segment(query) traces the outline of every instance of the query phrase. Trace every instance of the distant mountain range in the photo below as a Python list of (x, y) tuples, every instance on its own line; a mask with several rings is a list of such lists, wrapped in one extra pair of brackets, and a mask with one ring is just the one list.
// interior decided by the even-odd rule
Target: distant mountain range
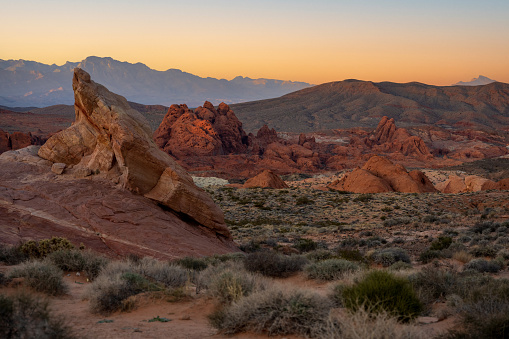
[(323, 84), (285, 95), (279, 98), (231, 105), (246, 131), (254, 132), (265, 124), (278, 131), (295, 132), (308, 132), (333, 129), (360, 127), (376, 127), (382, 116), (387, 116), (396, 120), (400, 126), (433, 125), (438, 124), (464, 126), (474, 125), (495, 128), (507, 128), (509, 124), (509, 84), (496, 82), (480, 86), (433, 86), (415, 82), (406, 84), (386, 82), (377, 83), (355, 80), (346, 80)]
[(496, 81), (482, 75), (479, 75), (479, 77), (475, 78), (468, 82), (463, 82), (461, 81), (453, 85), (458, 86), (473, 86), (486, 85), (491, 83), (496, 82)]
[(308, 83), (268, 79), (252, 79), (240, 76), (230, 80), (210, 78), (204, 78), (176, 69), (161, 71), (154, 70), (141, 63), (132, 64), (127, 62), (121, 62), (110, 58), (88, 57), (80, 62), (68, 62), (61, 66), (43, 64), (35, 61), (17, 60), (0, 60), (0, 105), (11, 107), (43, 107), (60, 104), (74, 104), (74, 98), (72, 88), (72, 72), (75, 67), (79, 67), (89, 72), (93, 80), (105, 86), (111, 91), (125, 96), (128, 100), (145, 104), (159, 104), (168, 106), (172, 104), (186, 103), (191, 107), (196, 107), (203, 104), (206, 99), (216, 105), (221, 102), (236, 103), (277, 97), (295, 91), (312, 86)]

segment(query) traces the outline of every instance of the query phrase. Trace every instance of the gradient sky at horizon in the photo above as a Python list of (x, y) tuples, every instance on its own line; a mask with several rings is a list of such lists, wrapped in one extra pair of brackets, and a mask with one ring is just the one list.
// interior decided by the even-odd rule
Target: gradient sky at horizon
[(68, 61), (80, 61), (89, 56), (111, 57), (120, 61), (141, 62), (152, 68), (160, 70), (175, 68), (200, 76), (231, 79), (239, 75), (255, 78), (268, 78), (309, 82), (315, 84), (352, 78), (363, 80), (405, 82), (416, 81), (438, 85), (447, 85), (460, 81), (466, 81), (481, 74), (509, 84), (509, 1), (505, 0), (432, 0), (424, 1), (402, 0), (270, 0), (245, 1), (241, 0), (197, 0), (177, 1), (149, 0), (142, 1), (98, 0), (81, 1), (67, 0), (0, 0), (3, 16), (0, 31), (0, 59), (22, 59), (60, 65)]

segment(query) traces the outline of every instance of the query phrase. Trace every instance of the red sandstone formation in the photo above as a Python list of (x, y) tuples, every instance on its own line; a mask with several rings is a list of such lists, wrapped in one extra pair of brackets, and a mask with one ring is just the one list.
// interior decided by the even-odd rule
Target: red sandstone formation
[(242, 187), (245, 188), (261, 187), (262, 188), (273, 188), (278, 189), (289, 188), (289, 186), (277, 175), (273, 172), (269, 170), (265, 170), (253, 178), (246, 181)]
[(436, 185), (436, 188), (440, 191), (444, 193), (450, 193), (454, 194), (466, 192), (476, 192), (486, 190), (504, 190), (509, 189), (509, 179), (503, 179), (497, 182), (478, 176), (474, 175), (463, 177), (465, 178), (455, 175), (451, 175), (447, 180)]
[(45, 139), (38, 136), (32, 135), (29, 131), (29, 133), (18, 132), (14, 132), (10, 134), (1, 130), (0, 131), (0, 154), (7, 151), (20, 149), (32, 145), (40, 145), (44, 143)]
[(431, 158), (432, 156), (424, 141), (419, 136), (412, 136), (405, 128), (397, 128), (394, 122), (394, 119), (384, 116), (379, 123), (375, 130), (364, 142), (376, 151), (389, 152), (399, 152), (406, 156), (414, 156), (420, 158)]
[(228, 105), (221, 103), (216, 111), (214, 107), (208, 100), (204, 105), (197, 108), (194, 112), (185, 105), (172, 105), (169, 109), (161, 124), (154, 134), (153, 137), (157, 145), (166, 152), (176, 157), (177, 159), (189, 156), (212, 156), (223, 155), (233, 153), (244, 153), (247, 149), (247, 136), (243, 130), (242, 125), (231, 110)]
[(414, 193), (437, 192), (425, 174), (419, 171), (413, 171), (409, 174), (403, 166), (393, 164), (390, 160), (378, 156), (374, 156), (361, 168), (356, 169), (342, 178), (330, 184), (329, 188), (357, 193), (376, 193), (396, 191), (397, 192)]
[[(52, 136), (39, 150), (33, 146), (16, 151), (6, 152), (0, 156), (0, 175), (3, 189), (0, 195), (0, 219), (5, 227), (0, 229), (0, 238), (3, 242), (16, 243), (21, 240), (45, 238), (49, 235), (61, 235), (106, 253), (113, 254), (125, 254), (131, 252), (165, 258), (189, 255), (205, 255), (234, 251), (235, 247), (224, 221), (222, 212), (213, 202), (206, 192), (194, 185), (192, 178), (167, 154), (160, 150), (150, 137), (150, 129), (144, 117), (130, 107), (124, 98), (108, 91), (105, 87), (93, 82), (88, 74), (80, 69), (75, 69), (73, 83), (75, 98), (76, 122), (69, 128)], [(52, 172), (52, 163), (64, 163), (60, 166), (63, 171)]]

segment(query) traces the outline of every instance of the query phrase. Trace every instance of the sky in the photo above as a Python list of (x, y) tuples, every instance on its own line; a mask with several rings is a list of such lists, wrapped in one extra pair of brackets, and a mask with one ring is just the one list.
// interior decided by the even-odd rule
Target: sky
[(239, 75), (254, 78), (266, 78), (308, 82), (314, 84), (350, 79), (402, 82), (416, 81), (437, 85), (448, 85), (482, 75), (509, 84), (509, 0), (429, 0), (425, 1), (407, 0), (255, 0), (189, 0), (183, 1), (147, 0), (141, 1), (121, 0), (0, 0), (2, 11), (2, 24), (0, 28), (0, 59), (21, 59), (61, 65), (67, 61), (78, 62), (89, 56), (109, 57), (133, 63), (140, 62), (156, 70), (175, 68), (200, 76), (229, 79)]

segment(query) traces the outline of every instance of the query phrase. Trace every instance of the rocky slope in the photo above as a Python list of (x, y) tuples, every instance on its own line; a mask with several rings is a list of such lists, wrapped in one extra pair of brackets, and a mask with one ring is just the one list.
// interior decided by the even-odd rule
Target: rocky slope
[(288, 94), (279, 98), (231, 105), (247, 131), (255, 131), (266, 123), (278, 131), (295, 132), (300, 133), (342, 128), (363, 127), (374, 128), (384, 115), (395, 119), (400, 125), (409, 126), (441, 124), (451, 126), (468, 124), (481, 127), (500, 128), (509, 126), (509, 84), (497, 82), (481, 86), (435, 86), (418, 83), (408, 83), (404, 84), (387, 82), (377, 83), (355, 80), (347, 80), (338, 82), (327, 83)]
[[(166, 257), (220, 253), (235, 250), (229, 231), (224, 222), (223, 213), (203, 190), (194, 185), (192, 179), (170, 156), (159, 150), (150, 137), (150, 128), (141, 114), (131, 108), (123, 97), (110, 92), (104, 87), (92, 81), (86, 72), (76, 68), (73, 80), (73, 87), (75, 94), (76, 122), (69, 128), (52, 136), (34, 155), (33, 148), (7, 152), (0, 156), (3, 180), (0, 185), (2, 194), (2, 208), (6, 211), (2, 238), (12, 243), (27, 238), (43, 238), (47, 233), (68, 236), (105, 252), (120, 254), (130, 252)], [(42, 229), (37, 228), (39, 220), (48, 225)], [(23, 221), (23, 215), (27, 215), (30, 222)]]

